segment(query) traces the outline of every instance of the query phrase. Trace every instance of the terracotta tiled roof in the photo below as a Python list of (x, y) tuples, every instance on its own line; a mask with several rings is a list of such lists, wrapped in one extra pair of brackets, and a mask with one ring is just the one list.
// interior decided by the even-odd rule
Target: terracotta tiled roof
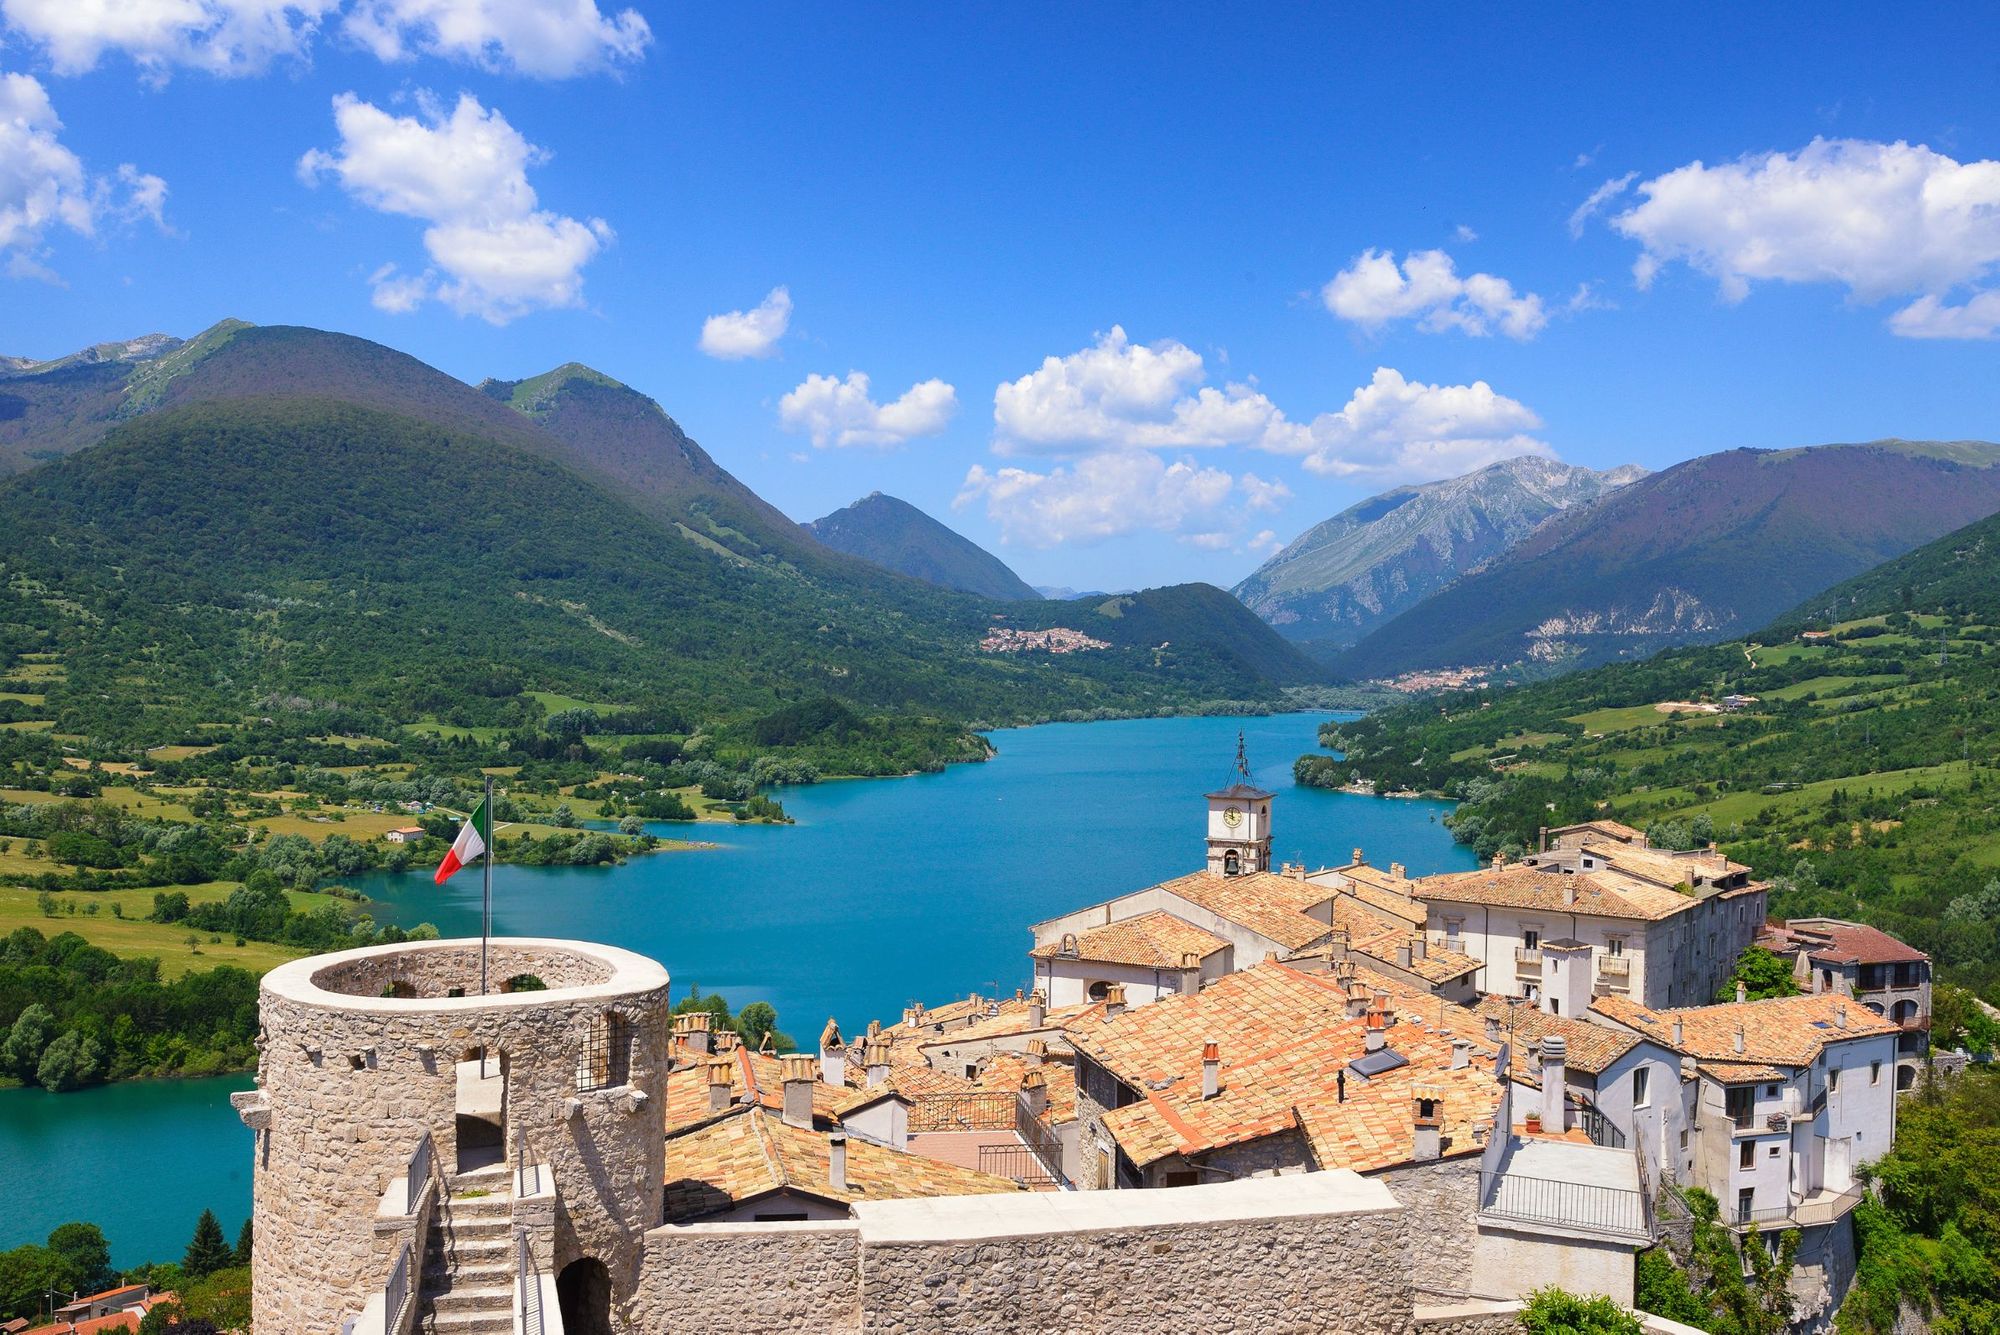
[[(1153, 911), (1077, 934), (1075, 958), (1092, 961), (1158, 969), (1180, 969), (1184, 953), (1204, 958), (1228, 947), (1229, 942), (1166, 911)], [(1064, 955), (1060, 940), (1032, 948), (1030, 955), (1044, 960)]]
[(1833, 964), (1919, 963), (1930, 959), (1927, 954), (1874, 927), (1835, 920), (1820, 919), (1771, 923), (1758, 943), (1782, 953), (1792, 954), (1802, 948), (1807, 950), (1811, 960)]
[(1547, 830), (1547, 836), (1551, 840), (1580, 832), (1593, 832), (1602, 834), (1615, 841), (1621, 842), (1642, 843), (1647, 839), (1643, 831), (1617, 821), (1605, 819)]
[[(712, 1120), (719, 1115), (709, 1110), (708, 1059), (675, 1068), (668, 1074), (665, 1101), (665, 1125), (668, 1133)], [(780, 1058), (740, 1048), (722, 1060), (731, 1074), (731, 1105), (741, 1101), (747, 1093), (766, 1109), (783, 1109), (783, 1082)], [(850, 1097), (851, 1089), (815, 1080), (813, 1087), (813, 1107), (816, 1117), (836, 1118), (836, 1108)]]
[(1712, 880), (1747, 872), (1750, 868), (1716, 853), (1707, 851), (1679, 852), (1613, 843), (1587, 843), (1584, 850), (1605, 861), (1614, 872), (1622, 872), (1665, 888), (1684, 883), (1692, 884), (1697, 877)]
[(1103, 1002), (1090, 1002), (1069, 1007), (1045, 1010), (1041, 1028), (1031, 1028), (1029, 1011), (1026, 1005), (1004, 1007), (1001, 1014), (990, 1017), (970, 1026), (949, 1030), (944, 1035), (921, 1034), (913, 1040), (913, 1049), (920, 1054), (932, 1048), (1059, 1029), (1069, 1023), (1094, 1016), (1101, 1017), (1104, 1007)]
[(789, 1127), (777, 1113), (746, 1107), (722, 1119), (669, 1138), (666, 1147), (665, 1215), (668, 1221), (686, 1224), (783, 1189), (837, 1202), (990, 1194), (1022, 1190), (1014, 1181), (854, 1138), (847, 1140), (845, 1189), (833, 1188), (830, 1178), (831, 1151), (827, 1132)]
[(1426, 920), (1424, 906), (1412, 898), (1416, 883), (1405, 877), (1398, 877), (1364, 865), (1342, 869), (1342, 874), (1348, 878), (1350, 894), (1371, 908), (1418, 926)]
[[(1420, 878), (1415, 884), (1417, 897), (1429, 901), (1483, 904), (1651, 921), (1664, 919), (1699, 904), (1696, 897), (1598, 872), (1568, 873), (1520, 864)], [(1576, 895), (1573, 904), (1565, 896), (1570, 890)]]
[[(1652, 1009), (1620, 996), (1597, 997), (1591, 1010), (1707, 1065), (1797, 1067), (1812, 1064), (1828, 1042), (1900, 1032), (1897, 1026), (1855, 1002), (1829, 993), (1678, 1009)], [(1674, 1021), (1681, 1021), (1683, 1040), (1674, 1042)], [(1739, 1027), (1745, 1044), (1740, 1052), (1734, 1046)]]
[(1332, 891), (1304, 880), (1265, 872), (1228, 876), (1203, 870), (1163, 883), (1156, 887), (1266, 937), (1288, 950), (1303, 950), (1323, 939), (1328, 928), (1304, 912), (1309, 907), (1327, 901)]
[(976, 1083), (978, 1088), (991, 1091), (1014, 1091), (1021, 1087), (1022, 1080), (1030, 1069), (1039, 1070), (1044, 1078), (1047, 1098), (1042, 1121), (1052, 1126), (1074, 1120), (1076, 1116), (1076, 1085), (1073, 1065), (1068, 1061), (1045, 1060), (1033, 1067), (1024, 1055), (1002, 1051), (989, 1058)]
[(1383, 963), (1406, 969), (1434, 984), (1461, 977), (1478, 969), (1481, 962), (1468, 955), (1437, 945), (1426, 945), (1423, 957), (1418, 958), (1413, 949), (1409, 965), (1397, 965), (1397, 951), (1411, 942), (1422, 930), (1414, 925), (1389, 925), (1350, 895), (1341, 894), (1332, 901), (1333, 927), (1349, 932), (1348, 948), (1369, 956)]
[(1548, 1014), (1527, 1003), (1509, 1007), (1504, 998), (1496, 995), (1482, 995), (1471, 1009), (1481, 1017), (1497, 1020), (1504, 1038), (1511, 1026), (1513, 1052), (1512, 1075), (1528, 1075), (1531, 1067), (1526, 1058), (1529, 1044), (1538, 1045), (1544, 1037), (1559, 1036), (1566, 1040), (1566, 1066), (1575, 1071), (1596, 1076), (1639, 1043), (1639, 1035), (1617, 1028), (1572, 1017)]
[[(1380, 976), (1357, 971), (1357, 979), (1391, 994), (1391, 1011), (1406, 1012), (1388, 1030), (1388, 1046), (1409, 1063), (1368, 1079), (1345, 1071), (1366, 1052), (1365, 1021), (1345, 1015), (1344, 990), (1332, 979), (1269, 963), (1232, 976), (1193, 996), (1167, 998), (1107, 1023), (1092, 1052), (1145, 1098), (1104, 1115), (1104, 1124), (1135, 1164), (1146, 1165), (1175, 1154), (1192, 1155), (1289, 1131), (1305, 1137), (1317, 1166), (1374, 1170), (1411, 1159), (1414, 1145), (1414, 1100), (1420, 1087), (1439, 1103), (1447, 1154), (1470, 1151), (1473, 1126), (1490, 1124), (1500, 1096), (1490, 1051), (1477, 1037), (1478, 1026), (1467, 1011), (1405, 988), (1399, 997)], [(1200, 1035), (1219, 1043), (1222, 1090), (1214, 1099), (1202, 1098)], [(1451, 1070), (1452, 1037), (1469, 1040), (1470, 1064)], [(1448, 1034), (1421, 1021), (1438, 1016), (1440, 1005), (1455, 1028)]]

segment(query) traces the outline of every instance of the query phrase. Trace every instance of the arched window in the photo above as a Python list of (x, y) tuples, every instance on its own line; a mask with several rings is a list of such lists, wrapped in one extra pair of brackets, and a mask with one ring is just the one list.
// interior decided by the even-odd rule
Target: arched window
[(1908, 1090), (1913, 1087), (1916, 1074), (1916, 1068), (1909, 1065), (1898, 1065), (1896, 1073), (1896, 1088), (1899, 1092)]
[(1899, 1023), (1904, 1023), (1914, 1019), (1918, 1011), (1917, 1003), (1913, 1000), (1904, 999), (1896, 1002), (1892, 1012), (1892, 1018)]
[(1087, 989), (1087, 996), (1091, 1002), (1101, 1002), (1105, 1000), (1108, 994), (1109, 982), (1100, 980), (1091, 982)]

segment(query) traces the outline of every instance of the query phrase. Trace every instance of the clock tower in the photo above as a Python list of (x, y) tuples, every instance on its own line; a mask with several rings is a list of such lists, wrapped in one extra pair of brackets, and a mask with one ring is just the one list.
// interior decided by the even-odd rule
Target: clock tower
[(1228, 783), (1220, 790), (1207, 794), (1207, 868), (1211, 873), (1230, 876), (1270, 870), (1272, 793), (1252, 784), (1242, 734), (1239, 733), (1236, 761)]

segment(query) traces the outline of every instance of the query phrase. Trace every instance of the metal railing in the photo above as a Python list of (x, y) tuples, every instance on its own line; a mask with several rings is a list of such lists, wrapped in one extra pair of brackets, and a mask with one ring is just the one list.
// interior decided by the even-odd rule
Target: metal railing
[(1063, 1150), (1059, 1135), (1030, 1110), (1026, 1098), (1017, 1096), (1016, 1107), (1017, 1114), (1016, 1131), (1028, 1148), (1033, 1152), (1048, 1180), (1067, 1188), (1069, 1182), (1062, 1170)]
[(1000, 1092), (945, 1093), (921, 1095), (914, 1100), (909, 1114), (908, 1129), (911, 1133), (949, 1131), (1016, 1131), (1019, 1118), (1019, 1101), (1016, 1093)]
[(1488, 1218), (1573, 1227), (1618, 1234), (1650, 1236), (1642, 1193), (1629, 1189), (1558, 1180), (1525, 1177), (1515, 1174), (1481, 1171), (1480, 1215)]
[(416, 1215), (424, 1189), (429, 1183), (433, 1172), (434, 1156), (434, 1147), (431, 1135), (427, 1132), (418, 1142), (411, 1154), (406, 1171), (406, 1215)]
[(1006, 1178), (1027, 1186), (1054, 1185), (1058, 1181), (1033, 1148), (1025, 1144), (1009, 1145), (980, 1145), (977, 1154), (977, 1167), (979, 1171)]
[(1733, 1208), (1728, 1212), (1728, 1223), (1733, 1227), (1743, 1228), (1752, 1225), (1783, 1224), (1788, 1226), (1807, 1227), (1832, 1223), (1853, 1209), (1866, 1193), (1866, 1186), (1858, 1184), (1834, 1196), (1789, 1203), (1785, 1206), (1760, 1210)]
[(384, 1288), (384, 1331), (391, 1335), (401, 1329), (401, 1321), (410, 1298), (410, 1273), (411, 1245), (406, 1239), (399, 1247)]
[(1627, 1137), (1599, 1110), (1587, 1106), (1580, 1109), (1578, 1116), (1579, 1124), (1593, 1144), (1616, 1149), (1627, 1148)]
[(516, 1232), (517, 1283), (521, 1316), (521, 1335), (545, 1335), (546, 1325), (539, 1272), (526, 1230)]
[(528, 1157), (527, 1139), (524, 1131), (517, 1131), (515, 1139), (515, 1180), (517, 1197), (540, 1195), (541, 1189), (542, 1164), (538, 1161), (531, 1161)]

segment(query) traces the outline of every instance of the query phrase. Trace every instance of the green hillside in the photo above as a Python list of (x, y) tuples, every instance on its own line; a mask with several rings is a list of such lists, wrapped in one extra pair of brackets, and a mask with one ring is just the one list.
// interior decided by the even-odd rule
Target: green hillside
[(946, 588), (1003, 601), (1032, 600), (1041, 597), (998, 558), (906, 502), (877, 492), (805, 526), (824, 545), (892, 571)]
[[(1532, 848), (1538, 828), (1608, 814), (1679, 843), (1713, 838), (1776, 885), (1774, 914), (1828, 913), (1871, 921), (1933, 953), (1947, 977), (1974, 985), (1991, 999), (2000, 987), (2000, 515), (1976, 523), (1827, 591), (1752, 639), (1669, 651), (1641, 663), (1612, 665), (1529, 686), (1430, 697), (1323, 732), (1322, 741), (1341, 753), (1301, 757), (1297, 773), (1306, 782), (1334, 786), (1357, 780), (1461, 796), (1453, 833), (1485, 853)], [(1756, 697), (1725, 708), (1730, 694)]]

